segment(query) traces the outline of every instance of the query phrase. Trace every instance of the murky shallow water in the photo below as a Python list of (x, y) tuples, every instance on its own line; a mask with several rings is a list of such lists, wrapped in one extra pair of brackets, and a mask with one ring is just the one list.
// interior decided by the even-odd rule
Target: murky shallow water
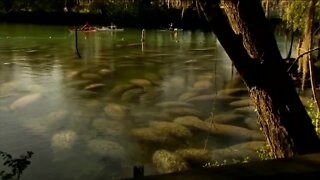
[(247, 99), (247, 93), (241, 82), (232, 80), (235, 73), (224, 51), (212, 33), (184, 31), (176, 33), (147, 30), (144, 46), (140, 42), (140, 29), (127, 29), (123, 32), (112, 33), (108, 32), (79, 33), (79, 48), (82, 58), (78, 59), (75, 52), (74, 34), (69, 32), (67, 27), (24, 25), (11, 25), (1, 24), (0, 33), (0, 150), (16, 155), (22, 154), (28, 150), (35, 153), (32, 162), (23, 175), (22, 179), (111, 179), (132, 176), (132, 166), (144, 164), (146, 168), (146, 173), (167, 172), (165, 162), (168, 157), (175, 159), (178, 153), (181, 168), (201, 166), (210, 161), (239, 158), (253, 154), (253, 161), (256, 157), (253, 149), (262, 144), (263, 138), (258, 130), (253, 109)]

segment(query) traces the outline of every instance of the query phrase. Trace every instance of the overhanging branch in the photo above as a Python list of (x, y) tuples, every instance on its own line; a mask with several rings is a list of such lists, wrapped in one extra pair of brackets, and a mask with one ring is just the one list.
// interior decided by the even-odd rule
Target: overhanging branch
[(306, 52), (305, 52), (298, 56), (292, 64), (288, 69), (287, 72), (291, 72), (290, 71), (295, 63), (301, 58), (305, 55), (317, 50), (320, 50), (320, 47), (316, 47), (318, 48), (315, 48)]

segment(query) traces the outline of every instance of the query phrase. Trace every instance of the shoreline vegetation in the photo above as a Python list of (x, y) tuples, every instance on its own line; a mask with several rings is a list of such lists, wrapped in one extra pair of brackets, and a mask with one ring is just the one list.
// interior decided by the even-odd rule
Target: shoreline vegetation
[(161, 10), (155, 11), (151, 11), (143, 13), (137, 16), (129, 13), (123, 13), (111, 16), (101, 14), (89, 13), (65, 12), (18, 12), (0, 13), (0, 22), (11, 23), (29, 23), (33, 24), (56, 25), (79, 25), (83, 24), (87, 22), (94, 25), (109, 25), (112, 23), (116, 24), (121, 27), (142, 28), (168, 28), (170, 23), (173, 23), (175, 27), (186, 29), (201, 29), (208, 30), (209, 28), (208, 23), (203, 19), (199, 19), (196, 11), (192, 11), (185, 13), (183, 17), (181, 17), (181, 10), (175, 9), (170, 10), (158, 12)]

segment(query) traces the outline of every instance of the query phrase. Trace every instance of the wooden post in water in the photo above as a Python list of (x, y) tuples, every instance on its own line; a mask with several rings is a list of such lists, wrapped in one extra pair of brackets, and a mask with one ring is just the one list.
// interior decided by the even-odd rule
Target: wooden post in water
[(144, 166), (142, 165), (138, 166), (134, 166), (133, 169), (133, 178), (139, 178), (144, 176)]
[(144, 51), (144, 47), (145, 37), (145, 29), (142, 29), (141, 36), (141, 47), (142, 53)]
[(76, 26), (75, 31), (75, 41), (76, 51), (79, 58), (81, 58), (81, 56), (78, 49), (78, 30), (76, 29), (78, 29)]
[(141, 42), (144, 43), (145, 39), (145, 29), (142, 29), (141, 36)]

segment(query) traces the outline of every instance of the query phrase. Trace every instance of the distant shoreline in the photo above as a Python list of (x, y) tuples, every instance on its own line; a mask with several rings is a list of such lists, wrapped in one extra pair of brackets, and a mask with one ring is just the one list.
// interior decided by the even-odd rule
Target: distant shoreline
[[(190, 14), (182, 18), (180, 16), (178, 13), (174, 13), (170, 14), (166, 17), (161, 16), (161, 14), (154, 14), (149, 16), (147, 15), (142, 18), (134, 17), (128, 14), (125, 14), (120, 17), (115, 17), (109, 18), (100, 14), (81, 13), (69, 12), (55, 12), (51, 13), (43, 12), (11, 12), (6, 14), (0, 14), (0, 22), (13, 23), (28, 23), (33, 24), (56, 25), (67, 25), (72, 26), (84, 24), (86, 22), (95, 25), (109, 25), (113, 23), (120, 27), (145, 28), (168, 28), (169, 23), (173, 22), (177, 28), (190, 29), (208, 29), (208, 24), (204, 20), (200, 20), (196, 14)], [(170, 18), (167, 17), (170, 16)]]

